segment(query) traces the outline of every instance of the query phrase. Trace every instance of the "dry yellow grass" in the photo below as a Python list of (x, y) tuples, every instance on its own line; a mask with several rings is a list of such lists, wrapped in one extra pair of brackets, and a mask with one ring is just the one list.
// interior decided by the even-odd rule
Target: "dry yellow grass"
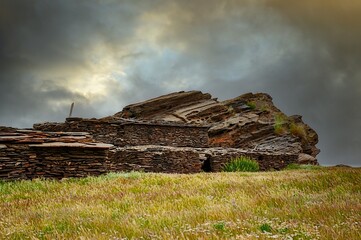
[(138, 173), (124, 173), (81, 179), (71, 179), (59, 181), (40, 180), (0, 183), (0, 239), (361, 239), (361, 170), (344, 168), (323, 168), (316, 170), (292, 170), (277, 172), (249, 173), (209, 173), (189, 175)]

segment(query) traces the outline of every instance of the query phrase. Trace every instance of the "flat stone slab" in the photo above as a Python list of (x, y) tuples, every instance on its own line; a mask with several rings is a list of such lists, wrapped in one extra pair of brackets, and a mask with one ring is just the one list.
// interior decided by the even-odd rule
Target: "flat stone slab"
[(43, 132), (35, 130), (29, 129), (17, 129), (16, 132), (21, 133), (41, 133)]
[(218, 155), (219, 153), (220, 155), (227, 154), (255, 154), (257, 153), (261, 155), (278, 156), (284, 155), (288, 156), (295, 155), (291, 153), (286, 153), (274, 151), (275, 152), (259, 151), (253, 151), (253, 149), (228, 148), (217, 147), (205, 148), (182, 147), (163, 146), (159, 145), (142, 145), (140, 146), (130, 146), (118, 147), (112, 150), (115, 151), (131, 150), (142, 151), (176, 151), (174, 152), (181, 151), (191, 151), (201, 153), (207, 153), (212, 155), (214, 154)]
[(77, 148), (92, 148), (107, 149), (113, 147), (113, 145), (112, 144), (96, 143), (72, 143), (56, 142), (52, 142), (50, 143), (34, 144), (30, 144), (29, 147), (38, 147), (53, 148), (60, 147)]
[(86, 139), (86, 136), (78, 136), (72, 135), (74, 136), (61, 136), (60, 139), (72, 139), (77, 140)]
[(24, 134), (12, 132), (0, 132), (0, 136), (20, 136)]
[(0, 136), (0, 142), (6, 142), (17, 141), (21, 139), (25, 139), (29, 137), (27, 136)]
[(59, 134), (67, 136), (83, 136), (90, 135), (90, 133), (86, 132), (58, 132)]
[(4, 149), (8, 147), (5, 145), (0, 144), (0, 149)]

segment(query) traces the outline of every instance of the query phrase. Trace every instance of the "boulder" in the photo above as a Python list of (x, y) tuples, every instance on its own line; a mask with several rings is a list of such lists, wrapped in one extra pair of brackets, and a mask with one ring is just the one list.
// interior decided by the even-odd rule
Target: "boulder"
[(298, 163), (301, 164), (306, 164), (317, 165), (317, 159), (310, 155), (304, 153), (300, 153), (298, 156)]

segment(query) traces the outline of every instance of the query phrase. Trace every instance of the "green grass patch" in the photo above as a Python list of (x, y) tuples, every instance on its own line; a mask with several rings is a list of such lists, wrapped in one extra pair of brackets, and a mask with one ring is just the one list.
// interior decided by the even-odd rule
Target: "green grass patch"
[(222, 170), (226, 172), (255, 172), (259, 171), (259, 165), (257, 161), (245, 156), (243, 156), (233, 159), (228, 163), (227, 163), (224, 165)]
[(252, 110), (255, 110), (257, 106), (255, 102), (254, 101), (250, 101), (245, 104)]
[(280, 135), (285, 134), (288, 130), (288, 120), (286, 115), (282, 114), (276, 114), (274, 117), (274, 122), (275, 120), (273, 127), (274, 127), (274, 131), (275, 133)]

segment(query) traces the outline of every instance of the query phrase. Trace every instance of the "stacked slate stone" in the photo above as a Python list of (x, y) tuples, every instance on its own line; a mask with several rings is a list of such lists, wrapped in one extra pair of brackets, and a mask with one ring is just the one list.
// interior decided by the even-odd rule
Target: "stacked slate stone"
[(191, 148), (167, 147), (159, 146), (153, 145), (155, 146), (141, 146), (118, 148), (111, 151), (112, 153), (109, 155), (108, 170), (113, 172), (126, 171), (162, 172), (167, 173), (196, 173), (202, 171), (202, 160), (199, 153), (198, 153)]
[(0, 179), (5, 179), (9, 180), (16, 179), (28, 179), (32, 173), (32, 169), (34, 169), (35, 165), (34, 161), (35, 157), (33, 153), (29, 149), (28, 145), (22, 144), (12, 144), (10, 145), (0, 144)]
[(118, 128), (120, 124), (98, 119), (69, 118), (68, 117), (64, 123), (57, 123), (51, 122), (36, 124), (32, 127), (36, 130), (52, 132), (87, 132), (91, 134), (94, 139), (99, 142), (103, 142), (113, 144), (121, 133), (118, 132), (122, 130)]
[(204, 127), (184, 124), (182, 125), (177, 124), (153, 123), (147, 123), (136, 122), (132, 123), (124, 123), (122, 127), (123, 129), (122, 133), (119, 136), (118, 141), (113, 145), (122, 146), (152, 145), (170, 146), (177, 147), (208, 147), (208, 127)]
[(212, 171), (217, 172), (222, 171), (223, 166), (229, 162), (233, 159), (243, 156), (248, 157), (257, 161), (259, 165), (261, 171), (280, 170), (284, 168), (288, 165), (292, 163), (296, 163), (298, 159), (298, 154), (280, 154), (264, 152), (254, 152), (237, 149), (232, 149), (228, 148), (222, 149), (215, 148), (211, 148), (206, 151), (209, 155), (210, 163), (211, 161), (211, 167)]
[(91, 146), (86, 145), (82, 146), (75, 146), (72, 144), (62, 144), (57, 143), (50, 145), (49, 144), (33, 145), (29, 146), (35, 151), (38, 162), (34, 170), (34, 177), (54, 178), (61, 179), (61, 178), (76, 177), (95, 176), (103, 174), (107, 172), (106, 165), (107, 152), (108, 146), (96, 145)]
[(108, 171), (126, 171), (139, 170), (147, 172), (187, 173), (195, 173), (204, 171), (213, 172), (220, 172), (225, 164), (238, 157), (245, 156), (255, 160), (259, 163), (260, 169), (264, 171), (269, 170), (281, 170), (289, 164), (297, 162), (298, 154), (278, 154), (263, 152), (251, 151), (233, 148), (201, 148), (148, 145), (146, 146), (138, 146), (118, 147), (111, 150), (108, 159)]
[(111, 144), (119, 146), (154, 145), (181, 147), (191, 146), (194, 147), (208, 147), (208, 126), (197, 126), (190, 124), (183, 124), (160, 121), (134, 121), (126, 119), (120, 119), (116, 120), (110, 119), (93, 119), (69, 118), (63, 123), (48, 123), (34, 124), (34, 129), (43, 131), (74, 132), (88, 132), (92, 134), (93, 138), (97, 141)]
[(17, 179), (31, 179), (41, 177), (49, 178), (80, 177), (90, 175), (98, 175), (106, 172), (105, 165), (108, 149), (113, 145), (106, 144), (94, 143), (94, 140), (86, 133), (78, 133), (70, 132), (64, 133), (60, 132), (54, 133), (29, 130), (6, 129), (9, 131), (0, 132), (0, 179), (10, 180)]

